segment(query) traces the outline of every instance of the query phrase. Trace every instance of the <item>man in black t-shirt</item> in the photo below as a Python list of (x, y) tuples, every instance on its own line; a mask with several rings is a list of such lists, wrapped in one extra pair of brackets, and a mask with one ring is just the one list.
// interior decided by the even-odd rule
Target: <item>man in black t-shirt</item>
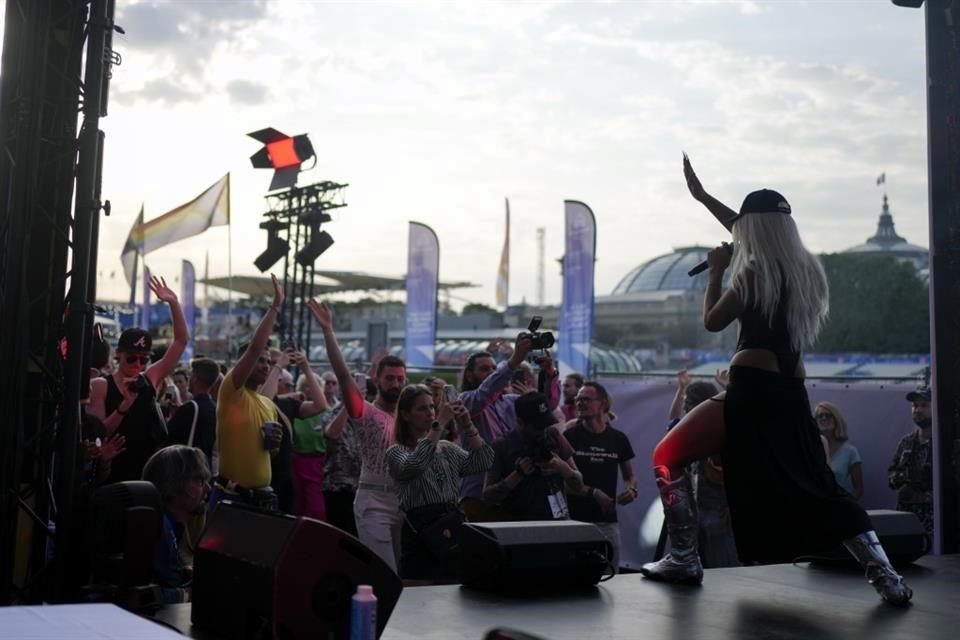
[(572, 452), (569, 444), (555, 425), (556, 421), (546, 394), (533, 392), (518, 396), (514, 404), (518, 427), (492, 445), (495, 453), (493, 465), (486, 475), (482, 498), (488, 503), (503, 510), (514, 520), (553, 520), (569, 518), (567, 493), (579, 493), (582, 489), (582, 479), (571, 456)]
[[(627, 505), (637, 497), (636, 481), (631, 462), (634, 457), (632, 446), (625, 434), (609, 425), (608, 416), (611, 406), (610, 396), (602, 385), (595, 382), (586, 382), (578, 392), (575, 400), (577, 419), (571, 422), (564, 434), (574, 451), (573, 457), (583, 476), (584, 489), (581, 495), (571, 495), (569, 502), (572, 519), (595, 524), (604, 534), (613, 547), (613, 564), (615, 569), (619, 568), (620, 535), (616, 509), (616, 505)], [(618, 471), (623, 477), (624, 491), (617, 495)]]

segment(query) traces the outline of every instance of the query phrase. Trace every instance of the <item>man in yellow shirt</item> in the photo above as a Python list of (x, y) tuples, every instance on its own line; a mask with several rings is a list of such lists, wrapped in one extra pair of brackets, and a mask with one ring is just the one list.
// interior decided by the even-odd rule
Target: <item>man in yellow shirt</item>
[(268, 509), (276, 509), (276, 498), (271, 487), (271, 455), (278, 449), (282, 436), (282, 426), (277, 421), (276, 409), (271, 400), (257, 393), (257, 389), (265, 382), (270, 371), (268, 343), (276, 318), (285, 298), (283, 289), (273, 275), (274, 301), (262, 318), (249, 344), (240, 347), (238, 361), (221, 382), (217, 404), (217, 440), (219, 452), (219, 474), (215, 479), (211, 500), (214, 505), (222, 499), (235, 500)]

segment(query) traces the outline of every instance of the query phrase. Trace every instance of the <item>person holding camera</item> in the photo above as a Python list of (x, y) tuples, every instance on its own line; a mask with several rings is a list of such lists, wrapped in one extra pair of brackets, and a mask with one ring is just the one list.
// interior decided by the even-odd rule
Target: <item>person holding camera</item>
[[(462, 391), (459, 396), (484, 441), (492, 444), (515, 429), (517, 422), (515, 411), (515, 402), (519, 395), (514, 385), (527, 380), (526, 371), (522, 368), (534, 346), (535, 335), (528, 332), (522, 332), (517, 336), (510, 358), (498, 365), (490, 351), (473, 353), (467, 360), (462, 375)], [(461, 507), (472, 521), (496, 520), (498, 516), (489, 509), (483, 498), (484, 477), (480, 474), (464, 477), (461, 500)], [(542, 365), (544, 376), (549, 381), (550, 397), (559, 401), (560, 389), (552, 359), (545, 358)], [(552, 411), (556, 403), (547, 401)]]
[(581, 494), (584, 487), (581, 475), (573, 458), (573, 449), (557, 426), (557, 420), (544, 393), (535, 392), (516, 397), (514, 401), (517, 428), (493, 444), (494, 463), (486, 475), (482, 499), (506, 513), (514, 520), (554, 520), (569, 519), (570, 515), (566, 493)]
[(250, 343), (240, 346), (236, 363), (221, 382), (216, 409), (217, 415), (217, 439), (219, 454), (219, 474), (215, 479), (211, 500), (213, 504), (225, 499), (240, 501), (263, 509), (274, 510), (277, 506), (277, 497), (271, 485), (272, 475), (271, 458), (279, 448), (283, 437), (283, 426), (279, 423), (277, 410), (272, 401), (256, 391), (266, 382), (271, 369), (268, 342), (285, 295), (281, 285), (275, 277), (271, 275), (275, 298), (256, 328)]
[[(404, 578), (433, 580), (456, 577), (456, 562), (455, 551), (463, 518), (459, 505), (461, 477), (468, 474), (483, 473), (492, 465), (494, 454), (490, 446), (481, 439), (462, 403), (456, 400), (436, 406), (432, 389), (423, 384), (407, 386), (401, 393), (397, 405), (395, 443), (386, 453), (391, 476), (397, 481), (400, 500), (405, 522), (402, 530), (400, 572)], [(463, 446), (444, 439), (444, 425), (452, 420), (461, 431)]]
[(157, 390), (176, 367), (189, 339), (189, 332), (184, 315), (176, 295), (167, 285), (163, 278), (152, 277), (150, 287), (157, 299), (167, 304), (170, 308), (175, 336), (161, 359), (151, 365), (152, 340), (148, 331), (140, 328), (126, 329), (120, 336), (116, 350), (117, 370), (110, 376), (91, 380), (89, 413), (102, 422), (108, 436), (119, 434), (125, 438), (125, 449), (112, 460), (107, 483), (140, 479), (144, 465), (151, 455), (166, 443), (168, 435), (167, 428), (158, 403)]

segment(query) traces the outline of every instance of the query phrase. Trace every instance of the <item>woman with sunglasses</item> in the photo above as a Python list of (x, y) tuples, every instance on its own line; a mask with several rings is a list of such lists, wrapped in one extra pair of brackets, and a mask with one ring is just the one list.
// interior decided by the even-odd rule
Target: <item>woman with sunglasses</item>
[[(733, 244), (715, 248), (708, 253), (709, 277), (704, 300), (704, 324), (708, 331), (720, 332), (736, 320), (739, 326), (738, 345), (730, 365), (730, 383), (725, 390), (692, 410), (657, 444), (653, 454), (654, 476), (661, 495), (672, 551), (659, 561), (642, 566), (645, 577), (672, 582), (701, 583), (703, 573), (697, 550), (697, 509), (685, 465), (722, 451), (725, 483), (738, 555), (744, 564), (789, 562), (801, 556), (827, 551), (841, 541), (865, 570), (868, 580), (887, 603), (905, 605), (913, 594), (890, 564), (865, 511), (852, 496), (839, 488), (827, 464), (804, 384), (805, 373), (801, 352), (815, 340), (828, 311), (828, 284), (821, 264), (803, 245), (786, 199), (777, 192), (765, 189), (748, 194), (737, 214), (705, 192), (685, 155), (684, 172), (689, 190), (732, 234)], [(723, 291), (724, 272), (730, 267), (727, 291)]]
[(170, 306), (174, 332), (174, 338), (161, 359), (150, 365), (152, 341), (148, 330), (137, 328), (126, 329), (120, 336), (116, 351), (117, 367), (111, 376), (91, 380), (89, 411), (102, 422), (108, 435), (120, 434), (125, 437), (126, 449), (112, 460), (107, 483), (140, 479), (144, 465), (153, 453), (166, 444), (167, 430), (157, 398), (157, 389), (176, 368), (189, 339), (187, 324), (176, 294), (169, 288), (163, 278), (152, 277), (150, 287), (156, 298)]
[(839, 408), (831, 402), (823, 401), (817, 404), (814, 410), (814, 414), (820, 434), (827, 441), (827, 460), (838, 484), (845, 490), (859, 500), (863, 494), (863, 487), (862, 461), (856, 447), (849, 442), (847, 424)]

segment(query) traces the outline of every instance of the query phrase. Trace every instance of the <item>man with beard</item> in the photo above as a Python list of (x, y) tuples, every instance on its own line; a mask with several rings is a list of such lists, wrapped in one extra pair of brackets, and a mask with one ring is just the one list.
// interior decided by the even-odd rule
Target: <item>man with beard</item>
[(933, 530), (933, 509), (932, 492), (933, 488), (931, 436), (932, 426), (931, 401), (931, 391), (929, 387), (923, 386), (907, 394), (906, 398), (911, 404), (911, 413), (913, 421), (917, 428), (901, 440), (888, 470), (888, 482), (891, 489), (897, 490), (897, 499), (896, 510), (916, 513), (925, 529), (928, 537), (932, 540)]
[(282, 426), (277, 421), (277, 411), (270, 399), (259, 394), (256, 390), (266, 381), (270, 371), (270, 363), (267, 345), (278, 313), (285, 298), (283, 289), (273, 275), (274, 301), (262, 318), (249, 344), (240, 346), (238, 362), (225, 376), (220, 386), (217, 404), (217, 439), (219, 454), (219, 472), (213, 490), (213, 504), (227, 498), (267, 509), (276, 509), (276, 498), (271, 485), (272, 474), (271, 459), (279, 447), (282, 439)]
[[(515, 400), (518, 396), (510, 391), (513, 376), (525, 362), (531, 347), (531, 336), (527, 333), (520, 333), (516, 339), (511, 357), (498, 365), (490, 352), (477, 352), (468, 357), (462, 373), (462, 391), (459, 397), (468, 411), (483, 440), (491, 445), (516, 428)], [(483, 501), (484, 473), (464, 477), (462, 485), (461, 508), (471, 521), (497, 520), (501, 517)]]
[[(334, 331), (332, 313), (327, 305), (316, 300), (310, 300), (308, 306), (323, 334), (328, 358), (341, 388), (342, 400), (360, 443), (361, 471), (354, 506), (354, 514), (360, 541), (377, 554), (396, 572), (399, 558), (402, 522), (396, 483), (390, 475), (386, 459), (386, 450), (395, 443), (394, 428), (397, 401), (406, 382), (406, 367), (404, 361), (394, 356), (385, 356), (376, 363), (374, 379), (378, 389), (378, 396), (374, 402), (365, 400), (363, 391), (359, 389), (341, 353)], [(326, 434), (332, 441), (340, 437), (336, 430), (328, 429)]]
[(191, 517), (203, 515), (206, 509), (211, 476), (204, 452), (197, 448), (180, 445), (172, 445), (155, 452), (144, 466), (143, 480), (153, 483), (160, 494), (163, 506), (161, 537), (156, 549), (154, 561), (154, 581), (159, 587), (161, 601), (165, 604), (190, 602), (192, 570), (184, 566), (180, 552), (187, 523)]

